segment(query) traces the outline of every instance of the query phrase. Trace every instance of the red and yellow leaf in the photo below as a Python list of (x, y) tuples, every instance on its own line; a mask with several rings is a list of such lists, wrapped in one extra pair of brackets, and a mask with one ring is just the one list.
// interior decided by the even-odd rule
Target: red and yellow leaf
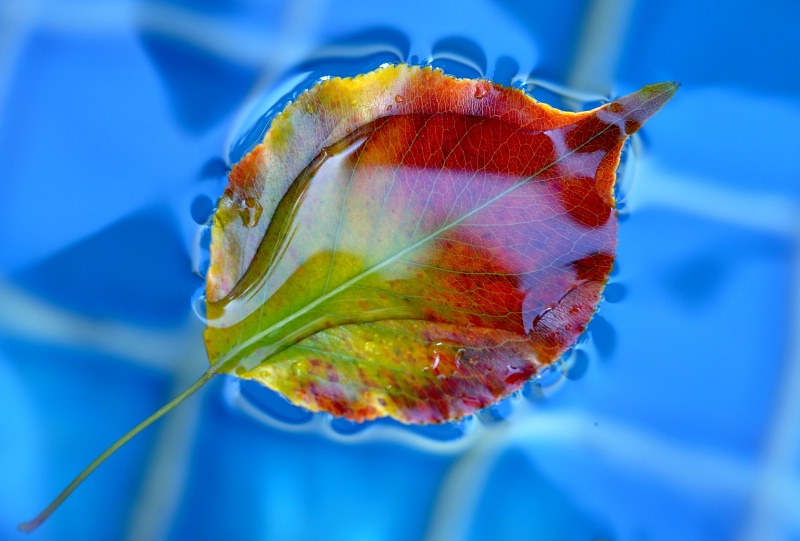
[(451, 78), (429, 68), (389, 66), (352, 79), (328, 79), (307, 92), (275, 118), (263, 142), (234, 167), (215, 214), (207, 290), (208, 326), (204, 335), (211, 366), (195, 383), (117, 440), (86, 467), (44, 510), (18, 528), (29, 532), (41, 525), (100, 464), (141, 431), (185, 400), (219, 372), (260, 381), (297, 404), (359, 421), (388, 415), (408, 424), (442, 422), (467, 415), (513, 392), (573, 345), (595, 311), (614, 261), (617, 225), (613, 188), (623, 142), (672, 97), (678, 85), (671, 83), (654, 84), (595, 110), (577, 114), (558, 111), (515, 90), (480, 81)]
[(275, 118), (263, 142), (234, 167), (214, 219), (207, 297), (206, 345), (213, 368), (258, 381), (300, 405), (358, 421), (387, 415), (408, 423), (441, 422), (465, 416), (513, 392), (574, 344), (594, 313), (614, 260), (617, 226), (613, 188), (623, 142), (668, 101), (678, 86), (671, 83), (653, 85), (587, 113), (567, 113), (537, 102), (520, 91), (481, 80), (453, 79), (431, 68), (389, 66), (352, 79), (328, 79), (307, 92)]

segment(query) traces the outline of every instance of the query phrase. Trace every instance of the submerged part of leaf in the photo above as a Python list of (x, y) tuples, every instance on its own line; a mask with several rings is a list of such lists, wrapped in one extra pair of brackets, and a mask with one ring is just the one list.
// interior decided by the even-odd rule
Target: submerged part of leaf
[(357, 78), (327, 80), (303, 95), (275, 119), (263, 142), (235, 167), (215, 217), (208, 284), (206, 344), (213, 369), (257, 380), (303, 406), (360, 421), (387, 415), (411, 423), (441, 422), (466, 415), (509, 394), (572, 346), (593, 315), (614, 260), (617, 227), (612, 188), (623, 142), (676, 92), (674, 83), (654, 85), (588, 113), (564, 113), (532, 100), (521, 92), (482, 81), (452, 79), (435, 70), (403, 66), (389, 66)]

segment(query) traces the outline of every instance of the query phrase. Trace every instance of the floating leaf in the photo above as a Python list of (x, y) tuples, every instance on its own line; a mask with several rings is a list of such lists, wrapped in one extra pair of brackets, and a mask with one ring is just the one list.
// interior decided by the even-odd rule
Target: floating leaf
[(670, 99), (678, 85), (671, 83), (654, 84), (588, 113), (566, 113), (538, 103), (520, 91), (481, 80), (453, 79), (434, 69), (392, 65), (352, 79), (328, 79), (304, 94), (274, 119), (264, 141), (234, 167), (214, 217), (207, 295), (208, 326), (205, 335), (211, 366), (192, 386), (122, 437), (96, 459), (35, 519), (19, 526), (29, 532), (43, 522), (96, 467), (139, 432), (187, 398), (219, 372), (256, 380), (302, 406), (359, 421), (388, 415), (406, 423), (442, 422), (467, 415), (512, 393), (574, 344), (594, 313), (613, 263), (618, 233), (613, 188), (623, 142)]
[(401, 65), (388, 67), (355, 78), (326, 80), (302, 96), (275, 119), (263, 142), (232, 169), (229, 185), (215, 215), (207, 291), (207, 350), (216, 369), (263, 383), (301, 406), (358, 421), (389, 415), (405, 423), (441, 422), (465, 416), (511, 393), (574, 344), (594, 312), (613, 263), (617, 230), (613, 188), (622, 145), (675, 92), (676, 84), (654, 85), (589, 113), (566, 113), (537, 102), (518, 90), (500, 87), (484, 80), (453, 79), (436, 70)]

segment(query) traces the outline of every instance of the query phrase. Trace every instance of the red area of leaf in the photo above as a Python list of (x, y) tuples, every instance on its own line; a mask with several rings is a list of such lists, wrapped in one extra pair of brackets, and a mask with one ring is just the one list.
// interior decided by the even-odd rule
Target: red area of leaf
[(572, 262), (573, 268), (575, 269), (577, 279), (583, 281), (600, 281), (605, 280), (612, 270), (615, 258), (613, 254), (598, 252)]

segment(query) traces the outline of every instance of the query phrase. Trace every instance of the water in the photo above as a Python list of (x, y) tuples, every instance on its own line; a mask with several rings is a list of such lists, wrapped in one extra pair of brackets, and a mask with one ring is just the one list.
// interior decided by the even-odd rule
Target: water
[(660, 80), (679, 80), (684, 86), (666, 110), (644, 128), (624, 172), (618, 264), (593, 325), (546, 386), (529, 384), (518, 398), (441, 431), (379, 423), (354, 427), (294, 409), (279, 397), (223, 379), (138, 438), (94, 475), (40, 532), (41, 539), (470, 539), (514, 538), (528, 533), (542, 539), (792, 540), (800, 531), (795, 501), (800, 471), (797, 268), (800, 164), (794, 132), (800, 121), (800, 74), (788, 67), (799, 53), (794, 26), (798, 7), (735, 3), (725, 10), (683, 1), (662, 5), (631, 2), (603, 3), (476, 2), (468, 8), (450, 3), (276, 5), (271, 3), (184, 0), (110, 5), (5, 2), (0, 9), (0, 150), (3, 166), (0, 256), (0, 391), (7, 415), (0, 417), (0, 538), (14, 538), (13, 527), (54, 495), (87, 460), (206, 368), (200, 328), (189, 302), (206, 272), (198, 230), (224, 185), (226, 169), (248, 150), (283, 103), (324, 76), (367, 71), (385, 62), (432, 63), (465, 76), (483, 75), (563, 107), (585, 108)]

